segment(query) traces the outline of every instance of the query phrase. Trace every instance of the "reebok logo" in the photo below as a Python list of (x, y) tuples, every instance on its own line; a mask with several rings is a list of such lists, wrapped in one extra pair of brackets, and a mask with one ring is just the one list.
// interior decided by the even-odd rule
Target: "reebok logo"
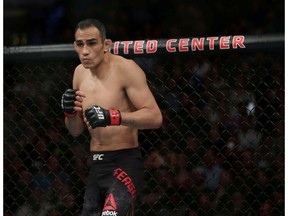
[(103, 211), (101, 216), (117, 216), (117, 212), (116, 211), (112, 211), (106, 210), (107, 211)]
[(116, 202), (115, 201), (114, 197), (112, 193), (110, 193), (106, 199), (103, 210), (117, 210)]
[(103, 211), (101, 216), (117, 216), (117, 214), (118, 214), (116, 210), (117, 210), (116, 202), (115, 201), (114, 197), (112, 193), (110, 193), (106, 199), (104, 206)]

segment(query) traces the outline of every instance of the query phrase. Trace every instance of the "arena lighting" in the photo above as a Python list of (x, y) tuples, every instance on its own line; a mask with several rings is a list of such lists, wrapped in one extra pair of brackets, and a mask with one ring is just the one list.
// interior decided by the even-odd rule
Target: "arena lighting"
[[(179, 53), (202, 53), (223, 51), (227, 51), (231, 52), (236, 51), (252, 51), (266, 49), (284, 49), (284, 42), (285, 38), (283, 34), (272, 34), (270, 35), (245, 35), (223, 36), (199, 37), (176, 38), (166, 39), (151, 39), (141, 40), (119, 41), (114, 41), (110, 49), (111, 53), (122, 55), (135, 55), (139, 54), (144, 55), (150, 55), (169, 54), (178, 52)], [(22, 60), (33, 58), (36, 56), (40, 59), (44, 52), (47, 59), (47, 55), (52, 58), (78, 58), (74, 49), (73, 44), (55, 44), (53, 45), (30, 46), (4, 47), (4, 60), (7, 61), (15, 59), (17, 57)]]

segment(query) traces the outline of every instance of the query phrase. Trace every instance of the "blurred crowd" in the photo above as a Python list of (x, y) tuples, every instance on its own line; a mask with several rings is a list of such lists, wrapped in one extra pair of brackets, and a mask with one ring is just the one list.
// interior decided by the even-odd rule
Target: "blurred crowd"
[[(204, 58), (168, 58), (169, 65), (160, 64), (155, 71), (157, 78), (150, 78), (155, 81), (153, 87), (156, 95), (163, 97), (163, 110), (165, 119), (160, 139), (154, 141), (154, 146), (144, 162), (148, 170), (142, 203), (149, 215), (205, 216), (250, 215), (265, 216), (284, 215), (284, 110), (283, 67), (282, 63), (264, 55), (257, 55), (243, 57), (229, 55), (228, 59), (219, 57), (214, 61)], [(154, 139), (149, 137), (149, 142)], [(152, 193), (150, 188), (155, 188)]]
[(76, 25), (80, 20), (91, 17), (101, 20), (107, 27), (109, 37), (113, 40), (125, 40), (148, 39), (183, 37), (212, 36), (241, 34), (255, 34), (284, 33), (284, 1), (268, 0), (256, 0), (252, 1), (246, 0), (236, 2), (220, 0), (221, 1), (210, 1), (206, 0), (202, 1), (180, 0), (181, 1), (165, 0), (132, 1), (126, 0), (119, 1), (115, 0), (106, 1), (102, 0), (47, 0), (43, 1), (31, 0), (4, 0), (4, 46), (31, 45), (63, 43), (72, 43), (74, 40), (74, 29)]
[(4, 210), (6, 216), (11, 215), (20, 216), (51, 215), (49, 216), (75, 215), (80, 214), (83, 194), (86, 179), (88, 139), (77, 145), (72, 137), (68, 136), (63, 124), (64, 117), (61, 115), (61, 111), (59, 105), (61, 86), (68, 85), (64, 78), (71, 76), (67, 71), (70, 66), (66, 66), (58, 62), (60, 65), (46, 64), (42, 62), (43, 65), (17, 68), (14, 64), (11, 69), (6, 63), (5, 70), (10, 71), (5, 74), (4, 88), (5, 90), (4, 127)]
[[(140, 131), (139, 138), (146, 168), (145, 177), (145, 184), (139, 200), (137, 215), (164, 216), (237, 216), (250, 215), (265, 216), (284, 215), (284, 60), (279, 54), (256, 53), (247, 55), (240, 54), (217, 56), (171, 56), (134, 59), (145, 70), (151, 88), (163, 113), (164, 119), (163, 127), (158, 130)], [(15, 64), (5, 63), (4, 68), (4, 216), (60, 216), (81, 215), (81, 207), (89, 164), (88, 155), (88, 132), (73, 140), (64, 126), (59, 102), (63, 92), (71, 82), (71, 74), (77, 62), (44, 62), (36, 63)], [(107, 27), (109, 37), (115, 40), (157, 39), (161, 38), (247, 34), (284, 33), (284, 6), (276, 0), (242, 1), (238, 3), (223, 1), (172, 1), (150, 0), (146, 1), (60, 0), (4, 0), (4, 45), (9, 46), (64, 43), (72, 43), (74, 26), (79, 20), (89, 17), (99, 18)]]

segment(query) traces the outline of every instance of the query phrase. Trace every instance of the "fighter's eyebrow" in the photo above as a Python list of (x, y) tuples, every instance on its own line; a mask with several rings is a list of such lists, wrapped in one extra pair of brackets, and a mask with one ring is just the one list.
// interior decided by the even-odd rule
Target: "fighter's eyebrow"
[(97, 41), (97, 39), (95, 38), (90, 38), (92, 39), (88, 39), (85, 41), (90, 42)]
[(83, 42), (81, 41), (92, 42), (97, 41), (97, 39), (96, 38), (92, 38), (90, 39), (84, 40), (80, 39), (74, 40), (77, 42)]

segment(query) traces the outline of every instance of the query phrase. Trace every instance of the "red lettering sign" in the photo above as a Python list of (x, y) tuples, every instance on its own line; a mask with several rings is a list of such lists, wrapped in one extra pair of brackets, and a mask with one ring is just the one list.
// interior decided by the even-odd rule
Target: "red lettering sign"
[(230, 41), (230, 36), (224, 36), (220, 38), (220, 45), (219, 43), (220, 49), (229, 49), (230, 47), (229, 43)]
[(119, 52), (119, 42), (115, 42), (114, 44), (113, 51), (114, 54), (118, 54)]
[(129, 54), (129, 45), (133, 44), (133, 42), (131, 41), (123, 41), (121, 42), (124, 46), (124, 52), (123, 50), (124, 54)]
[(179, 42), (179, 51), (182, 52), (187, 52), (189, 50), (188, 47), (189, 38), (182, 38), (184, 39), (180, 39)]
[(214, 50), (215, 48), (215, 40), (218, 40), (218, 37), (207, 37), (207, 39), (209, 42), (209, 50)]
[(136, 54), (140, 54), (144, 52), (143, 50), (144, 42), (145, 41), (135, 41), (134, 46), (134, 53)]
[(204, 40), (205, 42), (204, 38), (199, 38), (201, 39), (196, 38), (193, 38), (191, 42), (191, 50), (194, 51), (197, 49), (201, 51), (204, 50)]
[(232, 45), (233, 49), (237, 49), (237, 47), (242, 48), (246, 48), (246, 46), (244, 44), (245, 37), (241, 35), (239, 36), (234, 36), (232, 40)]
[(148, 42), (147, 40), (146, 48), (146, 52), (149, 53), (155, 53), (157, 51), (158, 41), (154, 40), (149, 40)]
[(169, 52), (176, 52), (176, 48), (174, 46), (173, 48), (171, 44), (177, 42), (177, 39), (169, 39), (168, 41), (167, 39), (166, 46), (166, 50)]

